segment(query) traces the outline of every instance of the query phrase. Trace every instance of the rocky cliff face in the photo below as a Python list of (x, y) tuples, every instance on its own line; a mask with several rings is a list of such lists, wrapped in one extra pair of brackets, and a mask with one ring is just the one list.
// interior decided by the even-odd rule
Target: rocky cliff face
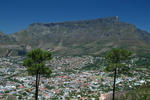
[[(14, 47), (12, 51), (16, 51), (16, 55), (18, 51), (24, 53), (34, 48), (41, 48), (43, 49), (52, 51), (54, 55), (99, 55), (104, 53), (112, 48), (120, 47), (122, 48), (126, 48), (132, 50), (136, 52), (149, 52), (150, 46), (149, 47), (150, 41), (150, 35), (149, 33), (136, 28), (136, 26), (134, 25), (123, 22), (120, 22), (118, 17), (116, 15), (115, 17), (101, 18), (93, 20), (75, 21), (71, 22), (53, 23), (36, 23), (32, 24), (26, 29), (16, 33), (9, 35), (5, 35), (1, 37), (0, 38), (1, 43), (3, 43), (3, 46), (0, 46), (1, 50), (5, 49), (4, 46), (5, 44), (6, 48), (8, 45), (12, 45)], [(10, 48), (7, 48), (8, 49), (10, 50)]]

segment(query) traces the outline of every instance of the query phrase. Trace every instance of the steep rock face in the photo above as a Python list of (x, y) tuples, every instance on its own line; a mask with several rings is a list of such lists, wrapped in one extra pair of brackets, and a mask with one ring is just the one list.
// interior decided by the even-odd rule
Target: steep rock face
[(0, 56), (5, 56), (18, 55), (21, 49), (22, 52), (22, 48), (21, 45), (19, 45), (15, 38), (10, 35), (7, 35), (2, 33), (1, 35), (0, 33)]
[[(120, 47), (129, 49), (134, 51), (137, 52), (143, 51), (144, 52), (148, 52), (150, 48), (149, 43), (150, 45), (150, 37), (149, 33), (146, 32), (139, 29), (137, 29), (135, 25), (129, 24), (124, 22), (120, 22), (118, 16), (114, 16), (116, 17), (101, 18), (93, 20), (75, 21), (71, 22), (53, 23), (37, 23), (31, 24), (28, 28), (24, 30), (8, 36), (6, 37), (12, 38), (14, 42), (12, 43), (19, 45), (21, 50), (30, 50), (34, 48), (41, 48), (47, 50), (49, 50), (53, 52), (53, 54), (60, 55), (82, 55), (86, 54), (93, 55), (97, 55), (102, 54), (112, 48)], [(0, 41), (4, 41), (5, 42), (2, 38)]]

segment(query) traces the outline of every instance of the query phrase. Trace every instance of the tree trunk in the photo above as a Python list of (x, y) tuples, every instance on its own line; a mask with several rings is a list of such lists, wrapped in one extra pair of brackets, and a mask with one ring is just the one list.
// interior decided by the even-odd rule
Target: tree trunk
[(36, 78), (36, 87), (35, 96), (35, 100), (38, 100), (38, 90), (39, 86), (40, 76), (38, 72), (37, 71)]
[(114, 78), (113, 91), (113, 99), (111, 100), (115, 100), (115, 91), (116, 79), (116, 69), (115, 67), (114, 74)]
[(38, 85), (39, 87), (40, 79), (40, 72), (38, 75)]

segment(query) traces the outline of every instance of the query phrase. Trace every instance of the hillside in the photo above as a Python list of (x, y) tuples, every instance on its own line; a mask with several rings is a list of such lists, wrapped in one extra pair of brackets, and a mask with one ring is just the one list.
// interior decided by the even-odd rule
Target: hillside
[[(150, 94), (149, 96), (150, 92), (149, 85), (142, 85), (142, 86), (136, 89), (137, 90), (132, 90), (124, 92), (120, 92), (116, 93), (116, 99), (114, 100), (150, 100)], [(102, 100), (112, 100), (112, 94), (105, 94), (107, 95), (103, 95), (105, 99)]]
[(0, 35), (0, 42), (1, 40), (0, 47), (0, 54), (7, 55), (23, 55), (29, 50), (35, 48), (41, 48), (43, 49), (52, 51), (54, 55), (99, 55), (104, 53), (112, 48), (120, 47), (121, 48), (126, 48), (130, 50), (132, 50), (136, 52), (149, 52), (150, 48), (149, 43), (150, 45), (150, 34), (147, 32), (136, 28), (136, 26), (134, 25), (123, 22), (120, 22), (118, 16), (114, 16), (116, 17), (101, 18), (93, 20), (75, 21), (70, 22), (52, 23), (36, 23), (32, 24), (26, 29), (16, 33), (10, 35), (6, 35), (4, 34)]

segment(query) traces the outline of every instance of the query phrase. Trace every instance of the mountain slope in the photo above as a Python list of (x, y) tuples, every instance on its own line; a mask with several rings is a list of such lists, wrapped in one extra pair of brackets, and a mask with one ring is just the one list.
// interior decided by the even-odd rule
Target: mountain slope
[[(149, 86), (150, 86), (149, 84), (145, 84), (141, 86), (134, 90), (127, 91), (121, 92), (116, 92), (115, 99), (116, 100), (150, 100), (150, 94), (149, 96), (150, 92)], [(104, 94), (102, 95), (105, 99), (102, 100), (112, 100), (112, 94)]]
[[(126, 48), (132, 50), (136, 52), (141, 52), (141, 51), (145, 52), (149, 52), (150, 48), (149, 43), (150, 45), (150, 35), (149, 33), (136, 28), (136, 26), (128, 23), (120, 22), (117, 16), (113, 17), (103, 18), (93, 20), (75, 21), (71, 22), (53, 23), (37, 23), (31, 24), (28, 28), (24, 30), (8, 36), (6, 37), (11, 37), (16, 42), (14, 43), (20, 46), (20, 50), (27, 51), (34, 48), (40, 48), (52, 51), (54, 55), (97, 55), (102, 54), (107, 51), (111, 49), (111, 48), (120, 47)], [(0, 40), (3, 41), (7, 44), (4, 40)]]

